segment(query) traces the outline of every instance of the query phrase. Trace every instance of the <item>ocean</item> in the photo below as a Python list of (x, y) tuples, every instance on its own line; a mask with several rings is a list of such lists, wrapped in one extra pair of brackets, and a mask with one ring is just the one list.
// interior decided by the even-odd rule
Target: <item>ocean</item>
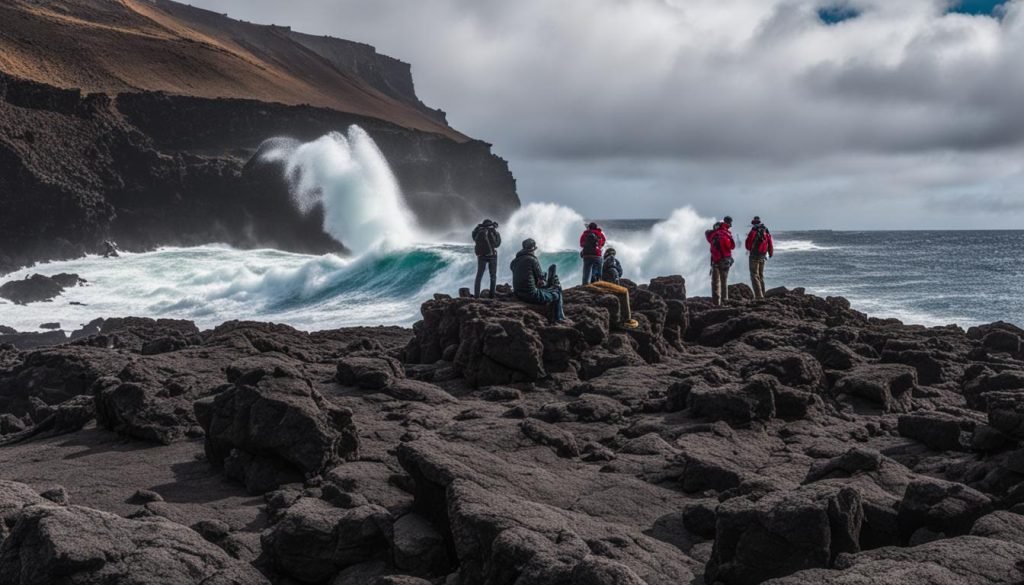
[[(73, 329), (95, 318), (126, 315), (190, 319), (207, 328), (231, 319), (268, 320), (311, 330), (360, 325), (410, 325), (418, 319), (418, 305), (436, 293), (457, 294), (459, 287), (471, 287), (476, 268), (472, 248), (468, 243), (432, 242), (405, 248), (378, 248), (353, 259), (333, 255), (313, 256), (270, 250), (240, 250), (215, 245), (192, 248), (166, 248), (144, 253), (128, 253), (115, 260), (92, 256), (76, 260), (48, 263), (0, 277), (1, 283), (33, 274), (77, 273), (89, 283), (69, 290), (52, 302), (19, 306), (0, 300), (0, 323), (24, 331), (35, 331), (41, 323), (60, 322), (65, 329)], [(1022, 273), (1017, 262), (1024, 256), (1024, 231), (938, 232), (880, 232), (775, 232), (777, 253), (766, 267), (767, 286), (805, 287), (812, 294), (847, 297), (855, 308), (876, 317), (892, 317), (923, 325), (959, 324), (963, 327), (1000, 320), (1024, 324), (1024, 296), (1020, 291)], [(680, 245), (654, 232), (673, 230), (667, 222), (639, 221), (604, 221), (611, 245), (617, 248), (627, 276), (640, 282), (662, 274), (683, 273), (687, 278), (690, 295), (708, 295), (706, 247), (700, 230), (689, 229), (689, 237), (697, 242)], [(581, 274), (579, 256), (572, 246), (542, 248), (541, 261), (558, 265), (564, 286), (575, 285)], [(499, 283), (511, 280), (508, 265), (520, 239), (530, 235), (521, 224), (509, 226), (499, 260)], [(747, 282), (745, 253), (739, 253), (730, 281)], [(526, 207), (523, 213), (535, 216), (549, 210)], [(683, 212), (684, 223), (697, 220), (695, 214)], [(540, 242), (566, 238), (539, 237)]]
[[(355, 251), (351, 257), (302, 255), (273, 249), (241, 250), (219, 245), (184, 248), (170, 247), (108, 259), (97, 256), (45, 263), (0, 277), (0, 284), (34, 274), (75, 273), (88, 281), (50, 302), (19, 306), (0, 299), (0, 324), (22, 331), (36, 331), (40, 324), (57, 322), (70, 331), (96, 318), (127, 316), (190, 319), (205, 329), (232, 319), (282, 322), (307, 331), (363, 325), (410, 325), (419, 319), (419, 305), (436, 293), (457, 294), (460, 287), (472, 287), (476, 264), (470, 239), (471, 226), (453, 233), (436, 233), (421, 227), (405, 205), (402, 193), (379, 149), (365, 132), (354, 125), (347, 134), (333, 133), (305, 144), (283, 139), (269, 139), (260, 150), (264, 163), (279, 164), (290, 182), (295, 206), (304, 211), (323, 205), (325, 231)], [(1024, 324), (1024, 297), (1018, 289), (1023, 275), (1019, 262), (1024, 256), (1024, 231), (938, 232), (916, 231), (886, 232), (774, 231), (777, 252), (766, 268), (767, 286), (803, 287), (813, 294), (847, 297), (855, 308), (876, 317), (891, 317), (923, 325), (959, 324), (963, 327), (1000, 320)], [(714, 221), (684, 206), (663, 220), (611, 220), (601, 222), (623, 265), (626, 278), (642, 283), (658, 275), (683, 274), (691, 297), (710, 293), (708, 247), (703, 234)], [(499, 228), (504, 240), (499, 257), (499, 282), (510, 282), (509, 263), (524, 238), (536, 239), (542, 264), (557, 263), (563, 286), (572, 286), (582, 279), (577, 242), (586, 222), (582, 213), (554, 203), (530, 203)], [(745, 253), (739, 250), (731, 282), (748, 282)], [(734, 232), (741, 246), (747, 227), (738, 223)]]

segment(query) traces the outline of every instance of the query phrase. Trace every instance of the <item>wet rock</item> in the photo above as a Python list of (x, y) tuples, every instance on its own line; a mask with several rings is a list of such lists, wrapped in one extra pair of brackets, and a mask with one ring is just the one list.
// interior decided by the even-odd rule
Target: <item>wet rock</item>
[(80, 280), (76, 274), (59, 274), (52, 277), (38, 274), (34, 274), (24, 279), (11, 281), (0, 285), (0, 297), (11, 301), (17, 304), (27, 304), (35, 302), (49, 301), (58, 296), (67, 288), (77, 286)]

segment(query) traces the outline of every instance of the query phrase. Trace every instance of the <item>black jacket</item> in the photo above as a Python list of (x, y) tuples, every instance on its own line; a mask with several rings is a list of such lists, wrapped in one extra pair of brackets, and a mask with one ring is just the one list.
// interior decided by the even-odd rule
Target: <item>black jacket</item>
[(475, 243), (475, 252), (478, 257), (488, 257), (497, 255), (497, 249), (501, 244), (501, 238), (499, 232), (493, 227), (488, 227), (480, 224), (472, 231), (472, 238)]
[(539, 261), (533, 251), (527, 250), (522, 250), (517, 253), (515, 258), (510, 265), (513, 275), (513, 289), (516, 294), (532, 294), (537, 290), (544, 277)]
[(604, 260), (602, 270), (602, 280), (618, 284), (623, 272), (621, 265), (617, 258), (613, 255), (607, 255)]

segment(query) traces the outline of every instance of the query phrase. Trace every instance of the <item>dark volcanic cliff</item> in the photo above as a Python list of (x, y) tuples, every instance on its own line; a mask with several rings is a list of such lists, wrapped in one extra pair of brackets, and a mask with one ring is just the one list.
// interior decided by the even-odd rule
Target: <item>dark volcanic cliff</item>
[[(342, 248), (322, 232), (319, 212), (304, 217), (293, 209), (279, 170), (247, 164), (262, 141), (279, 135), (308, 141), (357, 123), (375, 139), (394, 171), (407, 200), (425, 226), (442, 229), (474, 221), (482, 215), (506, 216), (520, 205), (506, 162), (491, 153), (489, 144), (469, 139), (446, 125), (443, 112), (426, 107), (416, 96), (407, 64), (378, 54), (368, 45), (295, 33), (286, 28), (243, 23), (206, 11), (166, 1), (151, 3), (68, 0), (29, 3), (17, 0), (0, 8), (5, 25), (0, 32), (0, 243), (0, 273), (39, 260), (70, 257), (94, 250), (103, 239), (112, 238), (128, 248), (225, 242), (237, 246), (270, 246), (315, 253)], [(119, 53), (116, 62), (103, 57), (112, 49)]]

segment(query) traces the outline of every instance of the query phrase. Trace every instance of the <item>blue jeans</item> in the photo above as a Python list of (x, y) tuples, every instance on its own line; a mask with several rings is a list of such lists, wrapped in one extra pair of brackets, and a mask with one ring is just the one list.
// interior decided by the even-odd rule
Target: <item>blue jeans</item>
[(600, 278), (602, 267), (602, 258), (599, 256), (583, 256), (583, 270), (582, 283), (584, 286), (600, 280)]
[(541, 288), (532, 293), (516, 293), (517, 298), (523, 301), (531, 304), (546, 305), (554, 305), (554, 312), (555, 316), (553, 320), (557, 322), (564, 320), (562, 293), (561, 289), (555, 288)]
[(495, 294), (496, 284), (497, 255), (493, 256), (478, 256), (478, 266), (474, 288), (474, 296), (479, 298), (482, 279), (485, 269), (489, 270), (490, 282), (490, 298), (494, 298)]

